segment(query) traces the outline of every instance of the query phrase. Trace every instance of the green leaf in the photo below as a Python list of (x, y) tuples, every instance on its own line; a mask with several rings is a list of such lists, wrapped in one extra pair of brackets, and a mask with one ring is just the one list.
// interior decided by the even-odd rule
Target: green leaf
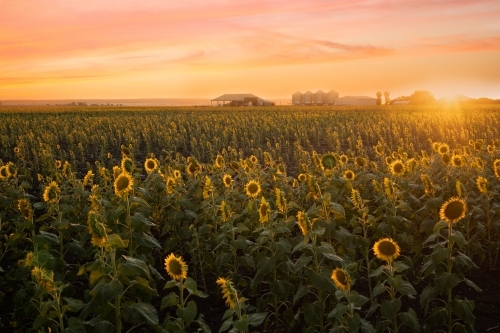
[(383, 316), (387, 318), (392, 320), (397, 314), (401, 307), (402, 303), (400, 299), (396, 297), (396, 299), (390, 301), (386, 299), (382, 300), (380, 310)]
[(361, 307), (370, 299), (360, 294), (356, 291), (354, 290), (350, 292), (349, 298), (352, 303), (353, 303), (355, 307), (361, 308)]
[(198, 324), (203, 333), (211, 333), (211, 331), (209, 327), (205, 322), (203, 319), (203, 316), (200, 314), (198, 319), (196, 321)]
[(90, 291), (90, 295), (98, 302), (96, 303), (104, 304), (115, 299), (119, 295), (123, 292), (123, 287), (122, 283), (117, 280), (113, 280), (108, 283), (104, 282), (100, 282)]
[(409, 266), (404, 263), (399, 261), (396, 261), (392, 263), (395, 268), (396, 273), (397, 272), (401, 272), (405, 271), (405, 270), (410, 268)]
[(267, 316), (267, 312), (263, 312), (261, 313), (257, 313), (249, 314), (248, 317), (249, 324), (252, 326), (258, 326), (264, 321)]
[(298, 289), (296, 293), (293, 298), (293, 305), (300, 299), (306, 295), (307, 295), (308, 291), (308, 290), (307, 286), (301, 285)]
[(72, 317), (68, 319), (68, 327), (64, 329), (61, 333), (86, 333), (85, 327), (83, 325), (81, 321), (74, 317)]
[(329, 319), (333, 318), (338, 320), (339, 319), (347, 312), (348, 308), (345, 304), (341, 303), (337, 303), (339, 304), (328, 314), (328, 319)]
[(436, 276), (435, 281), (435, 285), (436, 291), (440, 294), (446, 292), (448, 289), (457, 286), (460, 280), (458, 275), (454, 273), (443, 272)]
[(179, 282), (175, 280), (171, 280), (167, 282), (166, 283), (163, 289), (167, 289), (172, 288), (178, 285)]
[(197, 312), (197, 307), (195, 302), (191, 300), (192, 301), (189, 301), (186, 307), (182, 309), (178, 308), (176, 311), (176, 315), (180, 317), (186, 324), (187, 325), (191, 324), (196, 316)]
[(304, 315), (304, 319), (306, 323), (307, 326), (312, 327), (318, 326), (318, 324), (324, 312), (324, 308), (322, 304), (318, 302), (315, 302), (311, 304), (307, 302), (305, 302), (302, 307), (302, 308)]
[(236, 329), (243, 332), (247, 332), (248, 330), (249, 320), (248, 315), (244, 314), (241, 318), (240, 320), (234, 321), (234, 323), (233, 324)]
[(118, 269), (120, 276), (136, 276), (138, 275), (144, 277), (149, 277), (149, 271), (147, 266), (144, 261), (133, 257), (123, 256), (125, 258), (126, 262), (118, 264)]
[(480, 288), (473, 282), (472, 281), (465, 278), (464, 277), (464, 282), (470, 287), (479, 292), (482, 292), (482, 289)]
[(130, 305), (123, 308), (123, 315), (126, 320), (131, 323), (137, 324), (143, 322), (144, 322), (150, 325), (158, 325), (159, 321), (156, 309), (151, 304), (143, 302), (137, 302), (139, 303), (134, 303)]
[(464, 266), (468, 268), (475, 268), (476, 266), (469, 257), (465, 254), (461, 252), (458, 252), (458, 255), (454, 258), (456, 263), (461, 266)]
[(447, 311), (446, 308), (440, 307), (438, 308), (434, 308), (430, 315), (427, 319), (426, 322), (429, 326), (433, 327), (443, 325), (445, 325), (448, 319)]
[(281, 239), (277, 242), (275, 242), (272, 244), (272, 248), (284, 253), (291, 253), (291, 246), (287, 240), (283, 238), (279, 238)]
[(380, 267), (370, 273), (369, 277), (376, 277), (380, 275), (383, 271), (385, 267), (386, 266), (380, 266)]
[(330, 208), (332, 212), (334, 215), (335, 219), (345, 219), (345, 211), (343, 206), (339, 204), (334, 202), (330, 202)]
[(357, 313), (355, 313), (352, 317), (348, 316), (347, 321), (347, 325), (351, 333), (352, 332), (358, 332), (361, 320), (360, 315)]
[(452, 312), (456, 314), (460, 319), (469, 324), (474, 324), (475, 318), (473, 314), (472, 313), (474, 309), (474, 302), (466, 299), (467, 300), (462, 300), (454, 299), (452, 302)]
[(164, 297), (163, 297), (160, 309), (160, 311), (163, 311), (165, 308), (177, 305), (179, 302), (178, 296), (173, 292), (171, 292), (171, 293)]
[(142, 246), (149, 248), (156, 248), (160, 249), (162, 248), (160, 244), (158, 242), (152, 235), (146, 233), (138, 234), (134, 233), (133, 238), (134, 242)]
[(398, 314), (398, 317), (401, 322), (405, 325), (409, 327), (415, 332), (420, 332), (420, 328), (415, 311), (414, 310), (410, 308), (408, 312), (403, 312)]
[(239, 235), (237, 239), (235, 240), (231, 240), (230, 244), (231, 244), (232, 247), (246, 251), (248, 247), (245, 236)]
[(365, 333), (375, 333), (376, 331), (375, 329), (370, 322), (364, 319), (360, 319), (361, 329), (362, 332)]
[(106, 249), (113, 248), (126, 248), (127, 246), (127, 241), (124, 242), (118, 234), (111, 234), (110, 236), (109, 234), (108, 240), (105, 244)]
[(66, 302), (68, 305), (68, 310), (72, 312), (76, 312), (80, 310), (84, 307), (85, 307), (85, 303), (84, 303), (80, 300), (75, 299), (66, 297), (63, 297), (63, 298)]
[(56, 235), (49, 232), (42, 231), (41, 230), (39, 235), (35, 235), (34, 240), (34, 242), (40, 245), (50, 244), (54, 245), (58, 245), (59, 243), (59, 237)]
[(101, 320), (100, 318), (93, 318), (89, 321), (87, 321), (83, 322), (84, 325), (93, 327), (91, 328), (92, 332), (97, 333), (106, 333), (114, 331), (114, 327), (110, 322)]

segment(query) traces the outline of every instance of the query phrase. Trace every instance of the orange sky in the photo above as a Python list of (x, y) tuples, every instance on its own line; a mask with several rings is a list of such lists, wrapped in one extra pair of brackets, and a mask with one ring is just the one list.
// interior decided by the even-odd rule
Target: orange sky
[(374, 95), (377, 90), (389, 90), (392, 97), (411, 94), (415, 90), (428, 89), (437, 97), (459, 93), (472, 97), (500, 98), (500, 1), (466, 0), (413, 0), (409, 1), (317, 0), (300, 1), (288, 0), (263, 1), (259, 0), (140, 0), (17, 0), (2, 2), (0, 13), (0, 99), (143, 98), (195, 97), (212, 98), (225, 93), (251, 92), (264, 98), (289, 98), (294, 91), (338, 90), (341, 95)]

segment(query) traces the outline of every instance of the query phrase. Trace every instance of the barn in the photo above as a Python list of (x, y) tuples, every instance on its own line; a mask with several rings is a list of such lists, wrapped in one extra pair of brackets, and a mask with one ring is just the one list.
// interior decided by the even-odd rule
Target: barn
[(366, 96), (345, 96), (343, 97), (337, 98), (335, 101), (335, 105), (351, 105), (355, 106), (360, 105), (377, 105), (377, 99), (372, 97)]
[(215, 101), (217, 106), (265, 106), (274, 105), (274, 103), (263, 99), (255, 95), (247, 93), (241, 94), (225, 94), (216, 98), (211, 100), (211, 104), (212, 106)]

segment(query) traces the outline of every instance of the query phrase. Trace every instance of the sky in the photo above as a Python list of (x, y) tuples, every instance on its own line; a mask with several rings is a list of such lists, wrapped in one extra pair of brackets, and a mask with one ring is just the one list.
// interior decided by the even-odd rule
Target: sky
[(377, 91), (389, 91), (392, 98), (403, 95), (410, 95), (416, 90), (428, 90), (437, 97), (461, 94), (476, 98), (481, 97), (500, 98), (500, 0), (309, 0), (305, 1), (287, 0), (174, 0), (0, 0), (0, 99), (157, 98), (214, 98), (225, 93), (253, 93), (265, 99), (290, 98), (295, 91), (337, 90), (341, 96), (352, 95), (375, 96)]

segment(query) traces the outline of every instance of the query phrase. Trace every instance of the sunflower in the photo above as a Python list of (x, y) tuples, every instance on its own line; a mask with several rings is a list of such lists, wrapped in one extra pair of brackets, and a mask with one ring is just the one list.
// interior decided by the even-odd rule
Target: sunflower
[(194, 160), (190, 162), (186, 168), (187, 173), (190, 175), (194, 176), (199, 172), (201, 171), (201, 166)]
[(346, 155), (345, 156), (344, 154), (340, 156), (340, 162), (343, 164), (347, 163), (349, 159)]
[(493, 168), (496, 169), (500, 168), (500, 159), (496, 159), (493, 163)]
[(424, 185), (424, 189), (426, 194), (430, 194), (431, 193), (433, 188), (429, 176), (425, 174), (422, 174), (420, 177)]
[(226, 173), (223, 177), (223, 182), (225, 187), (229, 188), (231, 185), (233, 181), (231, 175), (227, 174)]
[(351, 197), (350, 197), (355, 207), (362, 207), (363, 203), (362, 199), (358, 190), (354, 189), (351, 189)]
[(259, 221), (262, 223), (264, 223), (268, 221), (269, 219), (269, 205), (267, 201), (266, 201), (264, 197), (262, 197), (259, 209)]
[(464, 166), (464, 159), (462, 155), (453, 155), (451, 158), (451, 163), (453, 166), (458, 168)]
[(1, 166), (0, 169), (0, 180), (7, 180), (9, 178), (9, 174), (8, 171), (7, 166)]
[(89, 234), (92, 236), (91, 243), (96, 246), (100, 247), (104, 246), (107, 239), (106, 233), (102, 216), (95, 211), (91, 209), (88, 214), (87, 221), (87, 226)]
[(385, 159), (386, 164), (389, 165), (392, 163), (393, 159), (391, 156), (387, 156)]
[(225, 163), (224, 159), (222, 155), (217, 155), (216, 159), (215, 160), (215, 166), (218, 168), (223, 168)]
[(183, 261), (181, 256), (177, 257), (172, 253), (170, 255), (166, 257), (164, 261), (165, 265), (165, 268), (168, 274), (172, 279), (179, 280), (187, 278), (187, 273), (188, 269), (187, 264)]
[(399, 176), (403, 175), (405, 171), (405, 166), (402, 161), (398, 159), (399, 160), (394, 160), (389, 166), (390, 172), (393, 174), (391, 175)]
[(455, 186), (457, 193), (458, 197), (463, 197), (463, 187), (460, 181), (460, 180), (457, 179), (456, 182)]
[(231, 280), (227, 279), (227, 280), (221, 277), (219, 277), (216, 282), (221, 288), (222, 290), (223, 297), (225, 300), (227, 305), (233, 310), (238, 302), (238, 294), (231, 281)]
[(229, 165), (230, 165), (230, 166), (234, 171), (238, 172), (239, 168), (239, 163), (235, 161), (231, 161)]
[(335, 156), (332, 154), (324, 154), (321, 160), (321, 164), (324, 169), (328, 169), (330, 170), (334, 168), (337, 162)]
[(20, 148), (19, 147), (15, 147), (14, 149), (14, 153), (18, 154), (20, 152)]
[(499, 167), (494, 169), (495, 175), (500, 181), (500, 167)]
[(332, 271), (331, 278), (337, 287), (338, 289), (345, 290), (350, 290), (350, 279), (347, 273), (344, 269), (343, 269), (336, 268)]
[(432, 145), (432, 149), (436, 152), (440, 151), (439, 150), (440, 143), (438, 142), (433, 142)]
[(343, 177), (346, 179), (351, 181), (355, 179), (355, 173), (351, 170), (350, 169), (346, 170), (343, 174)]
[(223, 200), (221, 203), (220, 209), (221, 213), (221, 219), (223, 222), (227, 222), (229, 219), (230, 215), (230, 211), (229, 207), (225, 201)]
[(410, 172), (414, 171), (417, 165), (417, 160), (413, 159), (415, 158), (411, 158), (406, 161), (406, 169)]
[(122, 173), (122, 169), (120, 167), (116, 166), (114, 166), (113, 169), (113, 178), (115, 179)]
[(121, 167), (122, 171), (131, 174), (134, 167), (134, 164), (131, 158), (127, 157), (123, 157), (121, 163)]
[(122, 157), (130, 157), (132, 153), (130, 149), (127, 147), (122, 145), (121, 148)]
[(22, 215), (24, 219), (28, 220), (28, 221), (32, 219), (33, 215), (33, 212), (30, 203), (27, 199), (22, 199), (18, 200), (18, 208)]
[(366, 166), (366, 159), (362, 157), (356, 157), (355, 159), (355, 163), (357, 166), (362, 168)]
[(55, 203), (57, 202), (60, 191), (60, 189), (56, 182), (52, 181), (45, 189), (43, 194), (43, 198), (45, 202), (51, 203)]
[(144, 166), (147, 173), (151, 173), (155, 171), (158, 167), (158, 163), (156, 159), (152, 158), (147, 158), (145, 161)]
[(10, 162), (9, 161), (6, 165), (8, 174), (9, 174), (9, 178), (12, 177), (16, 177), (17, 175), (17, 168), (14, 163)]
[(476, 181), (478, 189), (481, 193), (486, 194), (487, 194), (488, 190), (487, 189), (487, 179), (481, 176), (479, 176)]
[(300, 182), (304, 182), (308, 179), (307, 178), (306, 174), (301, 173), (301, 174), (298, 175), (298, 179)]
[(256, 181), (252, 180), (248, 182), (245, 187), (246, 194), (250, 197), (255, 198), (261, 192), (261, 188), (259, 184)]
[(474, 144), (474, 148), (477, 152), (478, 151), (482, 148), (483, 142), (479, 140), (477, 140)]
[(377, 155), (382, 155), (384, 150), (382, 145), (378, 144), (375, 147), (374, 145), (374, 149)]
[(211, 179), (207, 176), (205, 176), (205, 181), (203, 193), (203, 198), (206, 199), (210, 198), (214, 191), (214, 188), (212, 184)]
[(304, 236), (308, 235), (311, 231), (312, 230), (312, 226), (309, 218), (305, 212), (299, 211), (297, 215), (297, 224), (298, 224), (301, 231)]
[(282, 195), (281, 190), (278, 188), (275, 189), (276, 201), (276, 205), (278, 209), (280, 212), (284, 212), (285, 207), (284, 206), (285, 204)]
[(91, 185), (92, 180), (93, 180), (94, 175), (92, 171), (93, 170), (89, 170), (85, 176), (83, 180), (83, 186)]
[(55, 165), (56, 168), (59, 169), (61, 168), (62, 164), (60, 160), (56, 160), (54, 165)]
[(390, 263), (400, 255), (400, 248), (398, 244), (390, 238), (385, 238), (378, 241), (374, 244), (373, 249), (375, 256), (381, 260), (384, 260)]
[(441, 155), (442, 161), (445, 165), (446, 163), (446, 165), (450, 163), (451, 159), (450, 155), (447, 153), (445, 153)]
[(132, 177), (126, 172), (122, 172), (121, 174), (117, 176), (114, 183), (115, 193), (117, 196), (121, 196), (131, 191), (133, 187), (134, 183), (134, 181)]
[(439, 144), (438, 153), (442, 155), (446, 153), (449, 153), (450, 148), (449, 148), (448, 144), (444, 143)]
[(387, 178), (386, 177), (383, 179), (383, 183), (385, 194), (386, 192), (387, 197), (392, 197), (394, 194), (394, 186), (392, 182)]
[(35, 279), (38, 286), (43, 289), (50, 293), (54, 291), (55, 290), (53, 277), (54, 273), (43, 268), (38, 266), (35, 266), (31, 271), (31, 276)]
[(256, 156), (252, 155), (251, 155), (249, 159), (251, 161), (252, 165), (256, 165), (258, 162), (258, 160)]
[(461, 199), (457, 197), (453, 197), (442, 205), (439, 213), (440, 219), (444, 220), (450, 225), (456, 223), (460, 220), (465, 217), (466, 207), (466, 202)]
[(175, 186), (176, 183), (174, 178), (170, 176), (166, 178), (166, 190), (167, 194), (172, 194), (174, 190)]

